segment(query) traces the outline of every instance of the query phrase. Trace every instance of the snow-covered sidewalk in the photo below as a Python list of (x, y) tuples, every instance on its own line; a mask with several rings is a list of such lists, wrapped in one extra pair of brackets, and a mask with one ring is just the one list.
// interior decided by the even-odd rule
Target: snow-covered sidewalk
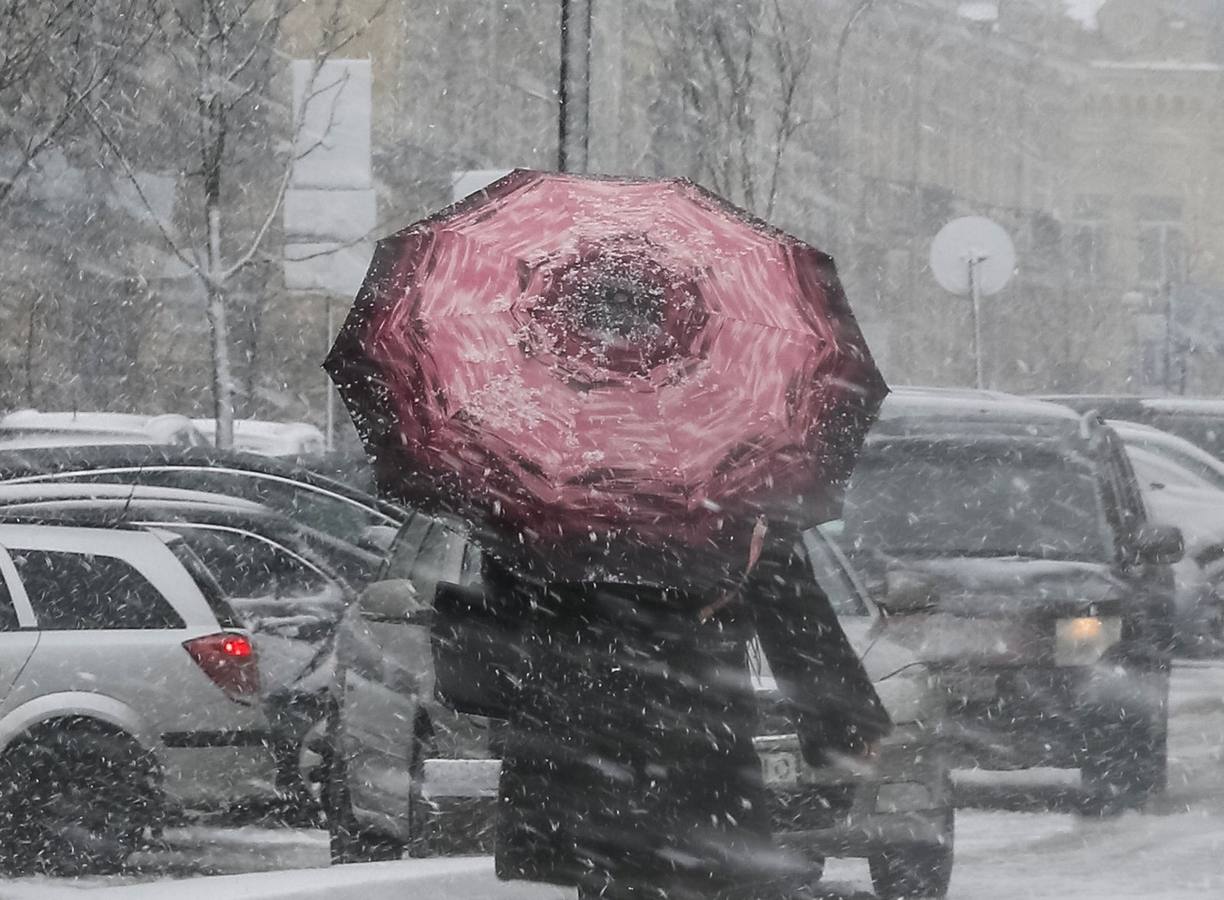
[(502, 883), (496, 879), (490, 857), (414, 860), (325, 868), (312, 868), (101, 886), (95, 883), (50, 882), (0, 885), (0, 898), (7, 900), (145, 900), (308, 900), (402, 900), (409, 898), (433, 900), (571, 900), (573, 892), (540, 885)]

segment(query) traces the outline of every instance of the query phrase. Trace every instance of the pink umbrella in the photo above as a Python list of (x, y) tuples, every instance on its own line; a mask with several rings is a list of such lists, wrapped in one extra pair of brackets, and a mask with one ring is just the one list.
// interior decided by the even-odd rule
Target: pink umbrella
[(364, 438), (382, 489), (405, 502), (466, 517), (510, 545), (537, 552), (556, 567), (609, 554), (612, 546), (717, 550), (746, 545), (758, 516), (804, 526), (838, 515), (840, 492), (886, 390), (842, 292), (829, 257), (685, 180), (651, 181), (516, 170), (486, 189), (380, 242), (364, 286), (325, 364)]

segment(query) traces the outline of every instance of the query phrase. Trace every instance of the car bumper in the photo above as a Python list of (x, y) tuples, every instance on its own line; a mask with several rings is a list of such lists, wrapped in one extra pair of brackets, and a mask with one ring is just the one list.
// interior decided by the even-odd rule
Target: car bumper
[(948, 715), (942, 725), (942, 735), (958, 766), (1006, 769), (1036, 766), (1080, 766), (1089, 751), (1094, 730), (1126, 718), (1156, 716), (1167, 699), (1167, 674), (1152, 672), (1137, 672), (1119, 664), (1105, 661), (1091, 667), (988, 669), (941, 673), (940, 680), (946, 694)]

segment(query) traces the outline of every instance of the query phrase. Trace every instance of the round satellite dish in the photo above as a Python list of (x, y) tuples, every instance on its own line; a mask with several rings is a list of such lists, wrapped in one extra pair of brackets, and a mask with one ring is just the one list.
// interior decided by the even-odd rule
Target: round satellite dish
[(949, 222), (939, 231), (931, 245), (930, 266), (936, 280), (946, 290), (954, 294), (965, 295), (971, 292), (970, 270), (980, 295), (989, 296), (1001, 291), (1015, 273), (1016, 255), (1014, 246), (1006, 231), (992, 220), (982, 217), (963, 217)]

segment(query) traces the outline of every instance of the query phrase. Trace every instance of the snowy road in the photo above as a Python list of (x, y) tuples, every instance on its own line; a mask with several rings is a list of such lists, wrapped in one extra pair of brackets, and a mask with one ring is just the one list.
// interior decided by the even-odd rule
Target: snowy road
[[(1076, 783), (1066, 772), (1038, 771), (1001, 776), (967, 772), (958, 781), (958, 792), (968, 806), (958, 811), (956, 864), (951, 900), (1052, 900), (1056, 898), (1178, 900), (1224, 897), (1224, 663), (1186, 663), (1175, 671), (1171, 713), (1170, 781), (1168, 793), (1148, 811), (1102, 821), (1081, 819), (1069, 811)], [(195, 828), (171, 833), (172, 849), (137, 860), (145, 871), (139, 876), (73, 882), (29, 879), (0, 882), (0, 900), (50, 900), (69, 897), (195, 900), (277, 898), (292, 900), (357, 897), (364, 900), (411, 896), (459, 900), (552, 900), (573, 895), (543, 886), (497, 884), (488, 859), (427, 860), (327, 869), (326, 837), (318, 831)], [(873, 895), (864, 861), (829, 861), (824, 894), (831, 900), (865, 900)], [(263, 871), (259, 874), (180, 880), (192, 876)]]

